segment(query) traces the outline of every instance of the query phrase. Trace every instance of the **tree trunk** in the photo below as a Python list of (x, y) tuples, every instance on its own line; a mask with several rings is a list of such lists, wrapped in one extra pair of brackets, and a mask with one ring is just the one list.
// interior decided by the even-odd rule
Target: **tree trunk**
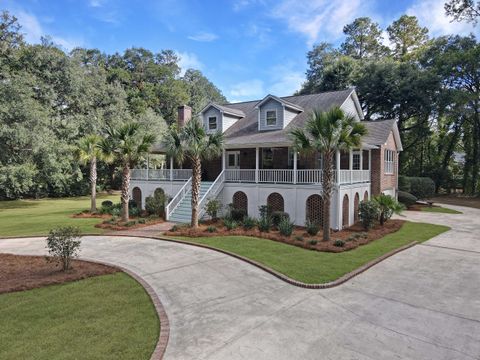
[(324, 155), (324, 164), (322, 174), (323, 200), (323, 241), (330, 241), (330, 212), (331, 196), (333, 185), (333, 152), (326, 152)]
[(192, 160), (192, 188), (191, 193), (192, 191), (191, 204), (191, 228), (198, 228), (199, 203), (199, 199), (201, 180), (201, 159), (195, 156)]
[(96, 157), (91, 158), (90, 167), (90, 175), (91, 195), (91, 205), (90, 212), (92, 213), (96, 212), (97, 208), (96, 207), (96, 192), (97, 172), (97, 164)]
[(479, 139), (480, 133), (480, 115), (479, 102), (474, 100), (475, 116), (474, 114), (473, 125), (472, 139), (473, 145), (473, 152), (472, 157), (473, 161), (472, 168), (472, 183), (471, 194), (476, 196), (478, 189), (478, 181), (480, 169), (480, 159), (479, 161), (480, 153), (480, 137)]
[(124, 223), (125, 222), (129, 221), (129, 198), (130, 176), (130, 169), (128, 164), (124, 166), (122, 172), (122, 178), (121, 201), (122, 205), (121, 214), (121, 219)]

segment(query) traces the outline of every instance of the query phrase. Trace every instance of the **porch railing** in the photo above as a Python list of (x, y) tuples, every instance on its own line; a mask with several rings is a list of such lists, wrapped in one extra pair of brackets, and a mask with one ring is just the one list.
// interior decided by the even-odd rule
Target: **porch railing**
[(202, 218), (206, 211), (206, 205), (208, 200), (211, 199), (215, 199), (219, 194), (223, 187), (225, 180), (225, 170), (223, 170), (216, 179), (211, 185), (202, 197), (199, 202), (199, 218)]
[(255, 169), (226, 169), (225, 172), (225, 181), (232, 182), (255, 182)]
[(169, 202), (165, 208), (165, 220), (169, 220), (171, 214), (186, 194), (190, 191), (192, 179), (192, 177), (190, 177), (186, 183), (185, 181), (185, 183), (177, 193), (173, 199)]
[(342, 184), (360, 183), (365, 182), (370, 182), (370, 170), (340, 170), (339, 175), (339, 183)]
[(192, 175), (192, 169), (172, 169), (174, 170), (166, 169), (132, 169), (131, 174), (131, 178), (134, 180), (142, 180), (171, 181), (169, 180), (178, 181), (176, 180), (183, 181), (188, 180)]

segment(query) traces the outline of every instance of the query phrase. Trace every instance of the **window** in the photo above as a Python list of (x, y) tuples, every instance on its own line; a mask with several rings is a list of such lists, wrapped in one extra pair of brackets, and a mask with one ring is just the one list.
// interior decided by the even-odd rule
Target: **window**
[(262, 168), (265, 169), (272, 169), (273, 167), (273, 152), (271, 148), (262, 148)]
[(267, 110), (266, 113), (266, 125), (269, 126), (274, 126), (278, 123), (277, 122), (276, 110)]
[(294, 150), (292, 148), (288, 148), (288, 167), (289, 169), (293, 169), (294, 165)]
[(217, 117), (213, 116), (215, 117), (209, 117), (208, 120), (208, 129), (211, 130), (216, 130), (217, 128)]
[(395, 152), (391, 150), (384, 150), (384, 173), (389, 174), (393, 174), (394, 172), (394, 156)]
[(355, 170), (360, 170), (360, 153), (353, 153), (352, 156), (352, 169)]

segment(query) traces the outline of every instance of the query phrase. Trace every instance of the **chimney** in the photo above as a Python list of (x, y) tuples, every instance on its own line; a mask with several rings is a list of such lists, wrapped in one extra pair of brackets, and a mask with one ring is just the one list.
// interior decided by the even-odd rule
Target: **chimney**
[(191, 120), (192, 116), (192, 108), (186, 105), (183, 105), (178, 107), (178, 118), (177, 120), (178, 128), (182, 128), (187, 122)]

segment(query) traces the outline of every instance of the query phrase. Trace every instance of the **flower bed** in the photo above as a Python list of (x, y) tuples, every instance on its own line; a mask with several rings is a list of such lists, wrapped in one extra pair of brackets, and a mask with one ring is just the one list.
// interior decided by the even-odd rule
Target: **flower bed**
[(326, 252), (340, 252), (353, 249), (383, 237), (388, 234), (393, 233), (399, 230), (405, 221), (403, 220), (390, 220), (382, 226), (378, 224), (367, 232), (362, 228), (360, 224), (356, 224), (348, 228), (336, 232), (332, 232), (331, 240), (327, 242), (322, 241), (321, 231), (316, 235), (309, 235), (303, 227), (296, 226), (291, 236), (287, 237), (280, 234), (279, 230), (271, 230), (268, 232), (262, 232), (257, 229), (244, 230), (241, 226), (232, 230), (227, 230), (222, 221), (209, 221), (201, 223), (197, 229), (193, 229), (189, 227), (185, 226), (174, 228), (164, 234), (170, 236), (199, 237), (232, 236), (249, 236), (267, 239), (284, 243), (308, 249)]
[(95, 225), (95, 227), (103, 229), (107, 229), (117, 231), (135, 229), (156, 224), (164, 222), (164, 220), (157, 216), (149, 216), (147, 217), (132, 217), (128, 222), (124, 222), (114, 217), (110, 217), (110, 219), (106, 220), (99, 224)]

